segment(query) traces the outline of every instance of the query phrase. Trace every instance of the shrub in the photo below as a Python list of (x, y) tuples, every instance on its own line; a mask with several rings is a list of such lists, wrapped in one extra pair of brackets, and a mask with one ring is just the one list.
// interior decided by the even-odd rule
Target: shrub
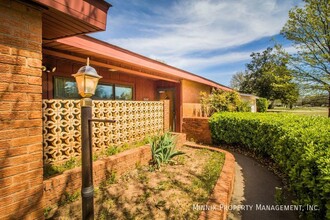
[(321, 210), (307, 213), (306, 214), (310, 217), (319, 219), (330, 218), (330, 147), (330, 119), (321, 117), (308, 117), (285, 114), (234, 113), (216, 113), (210, 119), (210, 125), (213, 139), (215, 143), (225, 142), (231, 144), (238, 144), (265, 156), (271, 157), (288, 178), (290, 188), (296, 196), (298, 204), (305, 205), (316, 205)]
[(211, 116), (213, 113), (217, 112), (230, 111), (228, 112), (245, 111), (250, 111), (250, 108), (247, 108), (248, 103), (246, 102), (242, 102), (242, 101), (238, 93), (234, 91), (226, 91), (219, 89), (213, 89), (210, 95), (204, 92), (201, 92), (201, 102), (203, 110), (206, 114), (207, 116)]
[(174, 150), (175, 146), (174, 137), (170, 133), (166, 133), (164, 134), (159, 136), (155, 136), (151, 138), (150, 137), (150, 141), (152, 156), (152, 162), (158, 169), (162, 163), (168, 163), (174, 157), (179, 155), (184, 154), (183, 152)]
[(259, 98), (256, 100), (257, 110), (259, 112), (266, 112), (268, 108), (268, 100), (265, 98)]
[(240, 112), (251, 112), (251, 103), (248, 101), (241, 101), (239, 105), (237, 107), (237, 111)]

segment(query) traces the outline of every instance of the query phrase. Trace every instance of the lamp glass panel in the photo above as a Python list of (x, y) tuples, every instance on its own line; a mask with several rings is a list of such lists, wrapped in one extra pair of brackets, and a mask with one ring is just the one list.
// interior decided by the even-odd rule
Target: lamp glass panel
[(82, 75), (77, 76), (75, 77), (78, 89), (79, 94), (83, 97), (87, 97), (85, 95), (85, 79), (83, 78), (86, 78)]
[(95, 94), (95, 92), (99, 78), (92, 77), (88, 76), (85, 76), (84, 83), (84, 93), (87, 95), (89, 95), (89, 97)]

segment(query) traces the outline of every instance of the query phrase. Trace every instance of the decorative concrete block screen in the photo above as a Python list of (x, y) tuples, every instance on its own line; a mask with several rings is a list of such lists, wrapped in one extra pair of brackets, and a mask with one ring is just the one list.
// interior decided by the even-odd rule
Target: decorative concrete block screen
[[(105, 123), (101, 122), (93, 123), (93, 134), (92, 138), (93, 144), (93, 151), (101, 151), (112, 145), (118, 146), (124, 143), (130, 143), (141, 139), (148, 135), (151, 135), (163, 132), (164, 128), (164, 102), (160, 101), (93, 101), (93, 118), (102, 119), (112, 119), (116, 121), (115, 123)], [(43, 132), (44, 162), (47, 164), (54, 164), (61, 163), (71, 158), (80, 156), (80, 122), (81, 118), (80, 111), (80, 100), (43, 100)]]

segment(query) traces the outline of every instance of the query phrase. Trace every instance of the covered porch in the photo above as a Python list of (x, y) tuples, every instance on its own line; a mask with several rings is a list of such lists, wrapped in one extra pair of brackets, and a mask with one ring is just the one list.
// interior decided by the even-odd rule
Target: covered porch
[(43, 69), (42, 82), (43, 100), (57, 99), (64, 100), (75, 100), (79, 99), (74, 79), (71, 75), (77, 72), (80, 67), (85, 65), (87, 56), (91, 59), (91, 64), (103, 78), (100, 81), (96, 93), (92, 98), (96, 100), (111, 101), (109, 100), (136, 101), (154, 101), (169, 100), (169, 117), (168, 122), (170, 131), (180, 132), (182, 128), (180, 122), (182, 118), (182, 84), (181, 77), (170, 73), (168, 70), (164, 71), (163, 69), (166, 65), (107, 43), (85, 36), (67, 38), (44, 43), (43, 48)]

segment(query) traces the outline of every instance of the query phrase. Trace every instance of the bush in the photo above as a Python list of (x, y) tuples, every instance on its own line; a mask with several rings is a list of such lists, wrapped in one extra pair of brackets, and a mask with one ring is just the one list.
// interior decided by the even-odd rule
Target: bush
[(271, 157), (288, 178), (290, 187), (296, 196), (298, 204), (305, 205), (316, 205), (321, 210), (307, 213), (306, 214), (310, 217), (318, 219), (330, 218), (330, 124), (329, 118), (315, 117), (308, 117), (285, 114), (234, 113), (216, 113), (210, 119), (210, 126), (214, 143), (221, 143), (238, 144), (265, 156)]
[(237, 111), (240, 112), (251, 112), (251, 103), (248, 101), (241, 101), (241, 102), (238, 106)]
[(201, 92), (201, 102), (203, 111), (207, 116), (211, 116), (213, 113), (217, 112), (230, 111), (228, 112), (245, 111), (251, 111), (250, 104), (247, 102), (243, 102), (240, 97), (239, 93), (235, 91), (226, 91), (219, 89), (213, 89), (210, 95), (205, 92)]
[(258, 113), (259, 112), (266, 112), (268, 108), (268, 100), (265, 98), (258, 98), (257, 100), (256, 98), (256, 103)]

